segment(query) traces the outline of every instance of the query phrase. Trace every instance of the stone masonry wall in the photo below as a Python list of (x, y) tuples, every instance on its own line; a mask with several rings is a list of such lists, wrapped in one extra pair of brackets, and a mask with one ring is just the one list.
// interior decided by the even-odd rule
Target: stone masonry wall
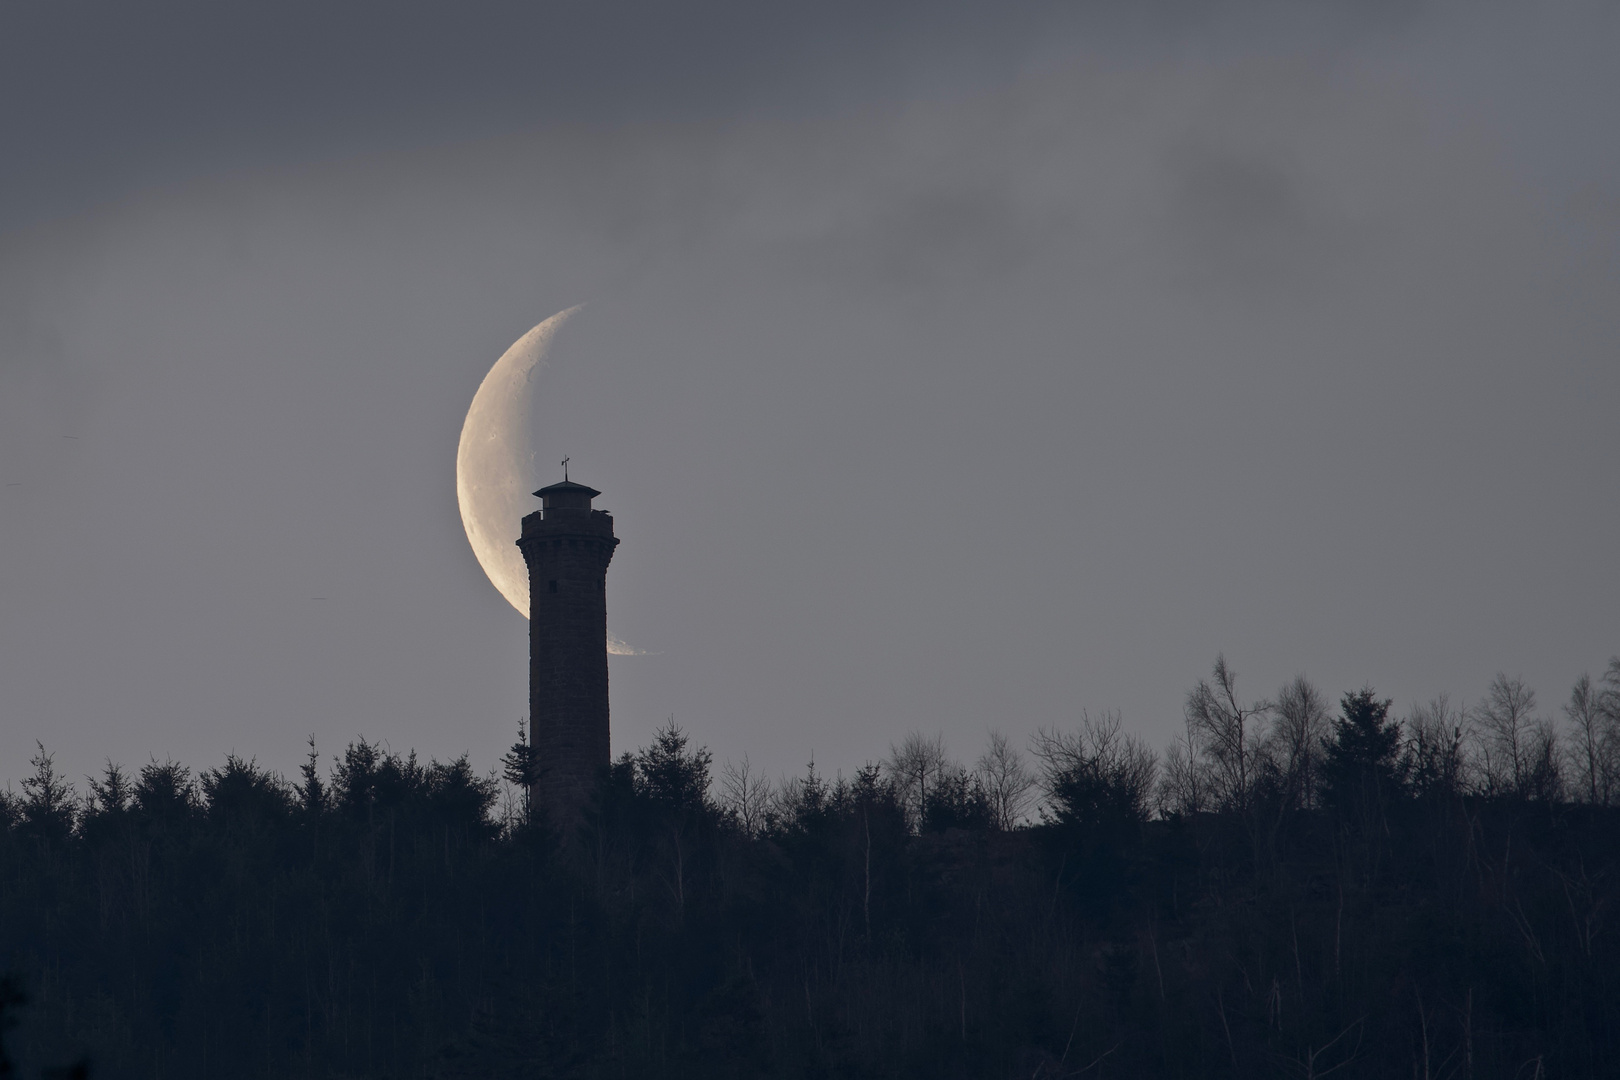
[(549, 509), (525, 517), (519, 546), (529, 567), (531, 592), (530, 627), (530, 728), (540, 774), (534, 788), (535, 805), (553, 826), (567, 832), (577, 825), (599, 771), (610, 759), (605, 573), (618, 541), (612, 534), (612, 520), (605, 511), (581, 509)]

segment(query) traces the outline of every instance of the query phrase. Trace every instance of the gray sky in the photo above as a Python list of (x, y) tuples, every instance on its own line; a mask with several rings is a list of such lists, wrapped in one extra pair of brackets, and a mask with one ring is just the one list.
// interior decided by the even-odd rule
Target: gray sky
[(783, 771), (853, 768), (917, 728), (971, 759), (992, 726), (1017, 737), (1107, 708), (1162, 746), (1188, 689), (1222, 650), (1257, 697), (1302, 671), (1334, 695), (1369, 682), (1404, 708), (1439, 692), (1473, 699), (1499, 668), (1526, 676), (1551, 712), (1576, 676), (1620, 651), (1620, 122), (1620, 11), (1611, 4), (1080, 5), (460, 4), (63, 4), (0, 2), (0, 782), (20, 780), (36, 738), (76, 777), (111, 758), (215, 764), (230, 750), (291, 770), (311, 733), (325, 755), (357, 736), (492, 767), (526, 708), (526, 624), (481, 575), (456, 513), (454, 458), (462, 417), (486, 369), (531, 324), (580, 302), (541, 381), (539, 454), (602, 490), (623, 541), (609, 574), (610, 626), (645, 655), (613, 660), (614, 749), (634, 748), (671, 715), (720, 755)]

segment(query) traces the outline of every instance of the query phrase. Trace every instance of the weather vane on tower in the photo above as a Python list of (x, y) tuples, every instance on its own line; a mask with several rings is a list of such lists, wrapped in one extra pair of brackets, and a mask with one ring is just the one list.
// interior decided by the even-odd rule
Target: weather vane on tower
[(567, 468), (571, 457), (566, 457), (560, 462), (565, 472), (565, 482), (568, 482), (568, 473)]

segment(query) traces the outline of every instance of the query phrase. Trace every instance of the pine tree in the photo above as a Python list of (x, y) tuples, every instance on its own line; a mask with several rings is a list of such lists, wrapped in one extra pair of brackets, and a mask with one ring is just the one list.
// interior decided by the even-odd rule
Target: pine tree
[(533, 824), (533, 786), (538, 774), (538, 764), (532, 744), (529, 740), (525, 723), (520, 721), (518, 729), (518, 739), (501, 759), (504, 779), (521, 791), (522, 824)]
[(1341, 715), (1335, 722), (1333, 740), (1327, 744), (1323, 772), (1328, 802), (1359, 827), (1364, 837), (1372, 838), (1382, 827), (1385, 802), (1403, 787), (1399, 759), (1402, 732), (1399, 722), (1388, 717), (1391, 699), (1379, 699), (1369, 686), (1341, 697)]

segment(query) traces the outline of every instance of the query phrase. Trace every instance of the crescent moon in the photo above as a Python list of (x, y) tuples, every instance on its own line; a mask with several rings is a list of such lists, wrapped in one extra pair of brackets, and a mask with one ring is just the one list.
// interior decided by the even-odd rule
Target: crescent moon
[(533, 509), (531, 495), (534, 478), (534, 451), (529, 433), (534, 374), (543, 363), (554, 335), (580, 306), (571, 307), (543, 321), (518, 339), (493, 365), (474, 396), (461, 431), (456, 464), (457, 495), (462, 520), (471, 547), (490, 581), (525, 618), (530, 617), (528, 569), (515, 543), (522, 517)]

